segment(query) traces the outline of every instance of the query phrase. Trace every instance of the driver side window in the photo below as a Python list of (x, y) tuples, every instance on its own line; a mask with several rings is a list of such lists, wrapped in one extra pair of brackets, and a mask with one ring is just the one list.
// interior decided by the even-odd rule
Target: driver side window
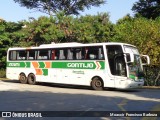
[(120, 45), (108, 45), (106, 46), (107, 52), (108, 60), (110, 68), (111, 73), (112, 75), (123, 76), (127, 76), (126, 71), (126, 67), (123, 53), (122, 48)]

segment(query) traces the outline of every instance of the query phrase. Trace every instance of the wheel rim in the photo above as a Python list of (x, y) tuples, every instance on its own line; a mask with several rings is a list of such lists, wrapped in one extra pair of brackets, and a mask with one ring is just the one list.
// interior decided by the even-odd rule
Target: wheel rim
[(101, 88), (102, 86), (102, 84), (100, 80), (96, 80), (95, 82), (95, 86), (98, 88)]
[(25, 76), (21, 76), (21, 81), (25, 81), (26, 80)]
[(91, 84), (93, 89), (96, 90), (102, 90), (103, 88), (103, 83), (99, 77), (95, 77), (94, 79), (93, 77), (92, 83), (93, 84)]

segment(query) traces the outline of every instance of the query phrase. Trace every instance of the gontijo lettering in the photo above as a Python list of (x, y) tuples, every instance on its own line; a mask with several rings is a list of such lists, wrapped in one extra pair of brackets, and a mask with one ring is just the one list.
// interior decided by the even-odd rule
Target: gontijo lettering
[(92, 63), (68, 63), (67, 66), (69, 68), (93, 68), (94, 66), (94, 64)]
[(9, 63), (9, 66), (18, 66), (19, 68), (20, 64), (21, 63)]

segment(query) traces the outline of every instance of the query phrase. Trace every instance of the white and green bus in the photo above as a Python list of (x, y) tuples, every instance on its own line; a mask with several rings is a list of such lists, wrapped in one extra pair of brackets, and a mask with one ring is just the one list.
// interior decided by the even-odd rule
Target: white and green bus
[[(123, 43), (117, 43), (110, 42), (106, 43), (95, 43), (89, 44), (73, 43), (47, 44), (41, 45), (37, 47), (21, 48), (9, 48), (7, 54), (7, 67), (6, 74), (7, 78), (12, 79), (19, 79), (21, 83), (25, 83), (34, 84), (37, 82), (43, 82), (63, 84), (90, 86), (96, 90), (101, 90), (105, 87), (110, 88), (116, 88), (125, 89), (141, 87), (144, 83), (143, 66), (140, 55), (136, 47), (132, 45)], [(145, 64), (149, 64), (149, 57), (146, 55), (143, 56), (148, 60)]]

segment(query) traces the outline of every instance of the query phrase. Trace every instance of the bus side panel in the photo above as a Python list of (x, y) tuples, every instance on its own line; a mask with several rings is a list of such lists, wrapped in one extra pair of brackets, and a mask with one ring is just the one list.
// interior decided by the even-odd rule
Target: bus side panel
[(33, 69), (29, 68), (15, 68), (7, 67), (6, 72), (6, 77), (9, 79), (17, 79), (15, 80), (19, 79), (19, 75), (22, 73), (24, 73), (26, 76), (27, 77), (29, 73), (34, 73)]
[(20, 70), (13, 68), (11, 68), (7, 67), (6, 72), (6, 77), (9, 79), (18, 79), (19, 73)]

